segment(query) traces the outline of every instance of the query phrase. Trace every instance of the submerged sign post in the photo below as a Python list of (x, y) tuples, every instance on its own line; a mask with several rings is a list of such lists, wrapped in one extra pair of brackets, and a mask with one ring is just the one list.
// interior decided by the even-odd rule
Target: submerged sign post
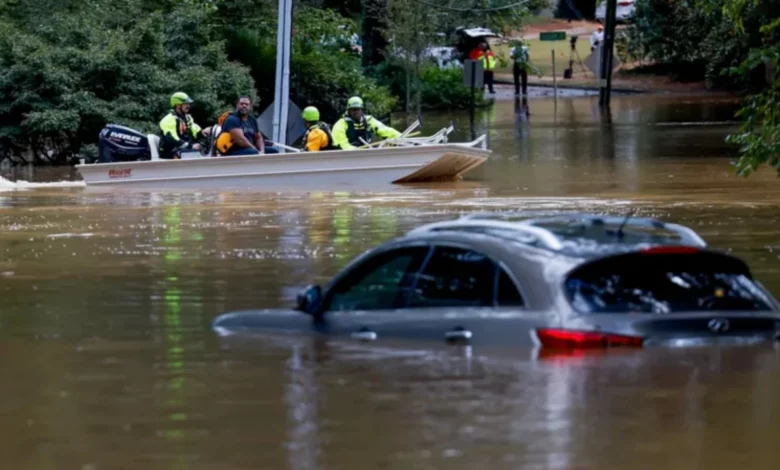
[[(566, 31), (551, 31), (549, 32), (540, 32), (539, 39), (541, 41), (562, 41), (566, 39)], [(555, 62), (555, 49), (553, 48), (551, 53), (552, 61), (552, 68), (554, 91), (554, 98), (558, 99), (557, 98), (557, 82)]]
[(483, 74), (483, 65), (481, 61), (465, 60), (463, 69), (464, 71), (464, 85), (473, 89), (484, 87)]
[(470, 106), (469, 113), (470, 125), (473, 135), (474, 129), (475, 98), (476, 88), (482, 89), (484, 85), (483, 65), (482, 61), (476, 61), (468, 59), (464, 61), (464, 85), (470, 88)]
[(475, 105), (475, 91), (484, 87), (483, 65), (482, 61), (465, 60), (463, 69), (464, 71), (464, 85), (470, 88), (471, 96), (470, 108), (473, 113)]

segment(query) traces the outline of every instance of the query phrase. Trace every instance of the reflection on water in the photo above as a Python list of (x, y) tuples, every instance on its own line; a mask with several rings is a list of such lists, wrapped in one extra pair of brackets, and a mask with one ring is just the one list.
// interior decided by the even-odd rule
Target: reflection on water
[[(193, 468), (346, 469), (378, 468), (657, 468), (660, 461), (673, 468), (775, 468), (779, 352), (770, 347), (566, 355), (397, 343), (370, 345), (261, 334), (254, 338), (218, 338), (209, 328), (209, 321), (223, 312), (248, 308), (290, 306), (303, 284), (323, 283), (359, 253), (420, 224), (479, 210), (518, 210), (533, 216), (580, 211), (658, 217), (691, 226), (715, 247), (743, 257), (766, 287), (780, 295), (779, 195), (776, 176), (764, 171), (746, 180), (734, 176), (728, 164), (735, 154), (722, 141), (733, 128), (733, 103), (616, 96), (610, 114), (599, 109), (596, 99), (498, 101), (494, 109), (475, 114), (475, 134), (488, 133), (495, 156), (468, 181), (370, 193), (319, 192), (261, 193), (93, 191), (76, 187), (14, 188), (0, 192), (0, 272), (3, 308), (0, 312), (0, 353), (5, 357), (0, 398), (0, 449), (8, 468), (149, 469)], [(458, 140), (470, 137), (467, 113), (426, 117), (424, 130), (432, 132), (454, 120)], [(36, 182), (76, 178), (66, 169), (48, 169), (15, 175)]]

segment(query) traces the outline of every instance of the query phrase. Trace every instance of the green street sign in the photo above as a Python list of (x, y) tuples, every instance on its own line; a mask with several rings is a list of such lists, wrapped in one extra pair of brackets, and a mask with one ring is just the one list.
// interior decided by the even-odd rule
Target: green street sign
[(540, 41), (561, 41), (566, 39), (566, 31), (555, 31), (553, 32), (541, 32), (539, 37)]

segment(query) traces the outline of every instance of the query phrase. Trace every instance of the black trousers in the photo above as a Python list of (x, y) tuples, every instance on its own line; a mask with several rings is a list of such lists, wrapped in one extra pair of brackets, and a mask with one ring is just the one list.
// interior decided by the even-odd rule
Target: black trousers
[(516, 96), (520, 94), (520, 83), (522, 78), (522, 94), (527, 97), (527, 90), (528, 76), (527, 71), (523, 68), (522, 70), (518, 64), (514, 64), (513, 69), (515, 92)]
[(484, 85), (486, 85), (487, 86), (490, 93), (496, 93), (494, 92), (493, 83), (494, 73), (491, 69), (491, 71), (483, 71), (483, 77)]

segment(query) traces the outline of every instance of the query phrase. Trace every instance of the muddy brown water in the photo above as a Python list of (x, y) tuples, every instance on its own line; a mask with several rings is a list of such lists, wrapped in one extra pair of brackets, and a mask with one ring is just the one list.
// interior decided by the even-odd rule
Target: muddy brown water
[[(715, 247), (741, 256), (770, 290), (780, 296), (780, 181), (766, 170), (747, 179), (734, 176), (728, 162), (736, 155), (722, 140), (734, 129), (734, 103), (726, 99), (614, 96), (611, 115), (601, 113), (594, 98), (528, 101), (530, 116), (510, 97), (474, 117), (475, 134), (488, 132), (495, 157), (468, 180), (457, 184), (395, 189), (384, 193), (305, 192), (261, 193), (91, 191), (81, 187), (28, 186), (0, 191), (0, 274), (3, 305), (0, 311), (0, 454), (7, 469), (472, 469), (777, 468), (780, 407), (780, 352), (772, 346), (553, 356), (527, 351), (476, 349), (401, 343), (369, 345), (264, 334), (246, 338), (218, 338), (208, 327), (214, 316), (236, 309), (291, 306), (300, 285), (325, 281), (355, 255), (420, 224), (478, 210), (520, 210), (539, 215), (578, 211), (653, 216), (691, 226)], [(68, 169), (6, 170), (5, 177), (39, 182), (79, 179)], [(435, 131), (454, 119), (459, 140), (471, 137), (468, 114), (426, 116), (425, 131)]]

